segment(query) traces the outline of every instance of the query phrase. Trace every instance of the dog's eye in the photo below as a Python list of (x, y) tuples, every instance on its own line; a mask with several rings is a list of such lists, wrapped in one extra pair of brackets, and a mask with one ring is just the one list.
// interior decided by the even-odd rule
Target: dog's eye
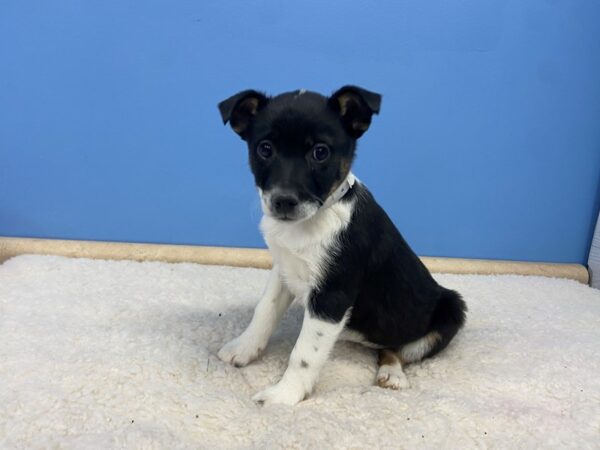
[(261, 142), (260, 142), (257, 148), (257, 152), (260, 157), (264, 159), (269, 159), (273, 155), (273, 151), (272, 144), (268, 141), (263, 141)]
[(319, 162), (323, 162), (328, 159), (329, 155), (330, 155), (330, 151), (328, 146), (324, 144), (318, 144), (313, 147), (313, 151), (312, 155), (313, 159)]

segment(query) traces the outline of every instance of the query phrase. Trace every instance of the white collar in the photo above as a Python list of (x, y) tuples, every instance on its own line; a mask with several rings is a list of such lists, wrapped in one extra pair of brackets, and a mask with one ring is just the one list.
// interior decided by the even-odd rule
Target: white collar
[(346, 178), (340, 185), (323, 203), (319, 209), (325, 209), (329, 207), (341, 199), (354, 185), (357, 179), (350, 171)]

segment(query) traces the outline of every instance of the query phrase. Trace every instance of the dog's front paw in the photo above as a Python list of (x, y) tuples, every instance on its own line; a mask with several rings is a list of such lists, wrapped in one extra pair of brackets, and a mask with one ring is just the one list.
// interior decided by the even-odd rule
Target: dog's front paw
[(233, 365), (236, 367), (241, 367), (245, 366), (256, 359), (261, 353), (266, 345), (267, 344), (251, 336), (243, 334), (224, 345), (218, 352), (218, 357), (225, 362)]
[(308, 394), (302, 386), (302, 385), (298, 383), (284, 382), (283, 380), (276, 384), (258, 393), (251, 399), (259, 405), (278, 404), (294, 405), (303, 400)]

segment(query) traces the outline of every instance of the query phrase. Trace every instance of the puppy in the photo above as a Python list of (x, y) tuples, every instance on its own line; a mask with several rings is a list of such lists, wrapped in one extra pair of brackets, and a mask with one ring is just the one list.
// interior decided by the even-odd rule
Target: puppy
[(280, 403), (293, 405), (306, 398), (312, 391), (336, 339), (346, 339), (379, 349), (379, 363), (377, 382), (381, 387), (395, 389), (405, 388), (409, 385), (402, 365), (419, 361), (444, 349), (465, 322), (466, 305), (458, 293), (440, 286), (405, 241), (392, 222), (367, 189), (351, 172), (357, 140), (369, 127), (373, 114), (379, 113), (382, 96), (355, 86), (344, 86), (329, 97), (301, 90), (270, 97), (253, 90), (243, 91), (221, 102), (219, 108), (223, 120), (247, 143), (250, 165), (261, 200), (263, 215), (260, 227), (273, 258), (273, 267), (264, 293), (246, 330), (237, 338), (225, 345), (218, 354), (221, 359), (238, 367), (245, 366), (260, 355), (281, 318), (294, 298), (305, 306), (302, 329), (290, 357), (287, 369), (278, 383), (255, 395), (253, 399), (260, 404)]

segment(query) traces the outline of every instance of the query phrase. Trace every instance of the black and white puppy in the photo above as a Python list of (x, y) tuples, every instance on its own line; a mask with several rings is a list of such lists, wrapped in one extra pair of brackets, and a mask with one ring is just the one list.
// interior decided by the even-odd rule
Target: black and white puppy
[(242, 91), (219, 104), (220, 115), (248, 145), (250, 164), (260, 196), (264, 214), (260, 226), (273, 258), (273, 268), (265, 291), (246, 330), (237, 338), (225, 345), (218, 354), (222, 360), (240, 367), (256, 359), (266, 347), (270, 337), (292, 300), (296, 299), (305, 306), (302, 329), (290, 357), (287, 369), (277, 384), (255, 395), (254, 400), (261, 404), (275, 403), (296, 404), (310, 394), (336, 340), (345, 339), (380, 349), (377, 382), (380, 386), (395, 389), (409, 387), (402, 366), (435, 354), (445, 348), (465, 321), (466, 306), (458, 293), (440, 286), (405, 241), (390, 219), (365, 187), (351, 172), (357, 140), (369, 127), (372, 116), (380, 111), (381, 95), (353, 86), (345, 86), (329, 97), (301, 90), (270, 97), (253, 90)]

